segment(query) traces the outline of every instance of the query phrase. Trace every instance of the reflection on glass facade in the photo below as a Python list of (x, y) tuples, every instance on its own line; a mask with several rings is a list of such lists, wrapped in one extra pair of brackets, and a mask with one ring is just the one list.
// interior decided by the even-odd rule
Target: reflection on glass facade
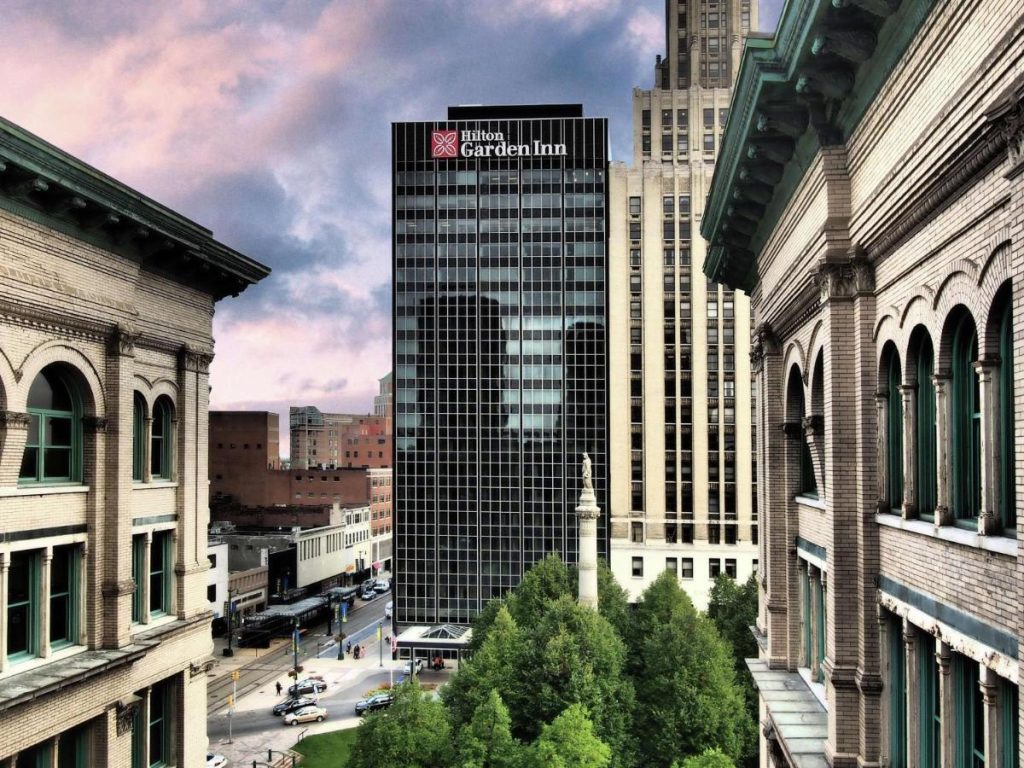
[[(583, 118), (580, 107), (526, 108), (452, 108), (447, 122), (393, 125), (395, 332), (395, 488), (396, 620), (400, 623), (468, 622), (488, 600), (510, 590), (528, 567), (551, 551), (576, 562), (580, 454), (586, 450), (593, 459), (595, 491), (602, 506), (607, 498), (606, 269), (606, 120)], [(434, 159), (438, 132), (458, 132), (454, 158)], [(599, 553), (607, 554), (607, 532), (599, 529)], [(474, 151), (491, 156), (465, 156)]]

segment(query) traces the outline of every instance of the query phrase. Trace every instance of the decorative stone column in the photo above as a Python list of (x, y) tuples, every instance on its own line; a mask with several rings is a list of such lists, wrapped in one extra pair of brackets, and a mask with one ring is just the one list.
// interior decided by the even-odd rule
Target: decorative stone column
[(1002, 470), (999, 453), (1000, 442), (999, 437), (999, 393), (998, 360), (987, 358), (974, 363), (974, 368), (978, 377), (979, 385), (981, 422), (980, 429), (980, 448), (981, 508), (978, 520), (978, 533), (982, 535), (995, 534), (1001, 527), (1000, 510), (1000, 481)]
[(583, 453), (582, 478), (583, 486), (576, 511), (579, 521), (579, 548), (578, 579), (579, 589), (578, 600), (579, 604), (598, 610), (597, 559), (597, 520), (600, 515), (600, 509), (597, 504), (591, 477), (591, 461), (586, 453)]
[(896, 396), (896, 393), (876, 392), (875, 397), (876, 425), (876, 478), (877, 512), (882, 513), (891, 511), (893, 500), (889, 498), (888, 485), (888, 441), (889, 437), (888, 410), (888, 400), (890, 396)]
[(89, 547), (88, 542), (83, 542), (79, 547), (79, 556), (77, 562), (77, 581), (78, 585), (76, 610), (78, 615), (77, 632), (77, 644), (85, 646), (89, 644), (88, 600), (87, 596), (90, 590), (88, 575)]
[(31, 420), (28, 413), (9, 411), (0, 411), (0, 487), (15, 487), (17, 484)]
[(51, 608), (50, 604), (51, 586), (51, 570), (53, 554), (52, 546), (48, 546), (43, 549), (41, 556), (39, 603), (39, 655), (43, 658), (48, 658), (51, 652), (50, 643), (50, 618)]
[(1001, 708), (1005, 703), (1001, 701), (999, 678), (992, 670), (985, 666), (979, 664), (979, 687), (983, 697), (985, 760), (986, 765), (996, 768), (1003, 766), (1003, 745), (1000, 732)]
[(951, 432), (951, 376), (935, 374), (933, 380), (935, 391), (936, 419), (936, 459), (937, 503), (934, 521), (935, 526), (953, 525), (954, 519), (950, 504), (952, 469)]
[[(150, 591), (151, 551), (153, 539), (153, 535), (152, 530), (147, 530), (144, 535), (143, 555), (140, 569), (140, 575), (143, 582), (141, 589), (142, 598), (141, 602), (140, 623), (147, 624), (150, 622)], [(168, 566), (165, 561), (165, 568)]]
[(921, 708), (919, 698), (916, 694), (921, 672), (919, 668), (916, 640), (918, 630), (908, 621), (904, 618), (902, 631), (905, 650), (906, 708), (907, 722), (906, 726), (907, 740), (907, 749), (906, 754), (908, 766), (915, 766), (920, 764), (920, 748), (919, 739), (915, 737), (920, 731)]
[(940, 668), (939, 689), (941, 720), (940, 747), (940, 768), (954, 768), (955, 750), (954, 695), (952, 669), (952, 651), (949, 644), (937, 638), (936, 662)]
[(903, 428), (903, 493), (902, 518), (906, 520), (918, 518), (916, 479), (916, 402), (917, 384), (907, 384), (899, 387), (902, 400)]
[(152, 482), (152, 463), (151, 459), (153, 419), (152, 413), (148, 413), (143, 420), (143, 425), (141, 453), (142, 469), (142, 482), (147, 484)]

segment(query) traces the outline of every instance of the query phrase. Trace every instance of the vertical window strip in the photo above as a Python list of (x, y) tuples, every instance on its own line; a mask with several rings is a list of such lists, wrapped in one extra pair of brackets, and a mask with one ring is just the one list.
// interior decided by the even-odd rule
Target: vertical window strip
[(921, 768), (939, 768), (940, 752), (940, 729), (941, 719), (939, 703), (939, 671), (935, 656), (935, 640), (930, 634), (918, 633), (917, 641), (918, 667), (919, 727), (919, 753)]
[(933, 378), (934, 366), (933, 350), (930, 341), (926, 338), (922, 342), (918, 351), (916, 375), (917, 382), (916, 443), (917, 450), (916, 481), (917, 504), (919, 515), (932, 520), (937, 501), (936, 462), (935, 395)]
[(826, 588), (820, 573), (814, 580), (814, 585), (817, 607), (815, 616), (816, 622), (815, 631), (817, 647), (816, 647), (817, 671), (816, 679), (820, 683), (824, 683), (824, 669), (826, 634), (825, 592)]
[(133, 400), (133, 454), (132, 477), (134, 481), (139, 482), (143, 481), (144, 449), (145, 432), (144, 425), (145, 406), (140, 394), (135, 393)]
[(890, 615), (888, 621), (889, 691), (889, 768), (907, 768), (907, 689), (905, 648), (902, 635), (902, 621), (896, 616)]
[(1000, 708), (1000, 737), (1002, 748), (1002, 764), (1000, 768), (1019, 768), (1018, 741), (1018, 719), (1019, 691), (1018, 686), (1007, 680), (1000, 680), (999, 700)]
[(38, 551), (12, 553), (10, 567), (8, 573), (8, 599), (6, 623), (8, 659), (16, 662), (36, 656), (39, 652), (39, 629), (40, 556)]
[(1014, 529), (1016, 525), (1015, 502), (1014, 387), (1013, 358), (1012, 303), (1006, 300), (1000, 325), (999, 347), (1000, 361), (999, 388), (1000, 462), (1001, 471), (1000, 516), (1004, 529)]
[(900, 363), (894, 353), (890, 359), (888, 374), (887, 433), (887, 453), (888, 463), (887, 472), (889, 505), (894, 511), (898, 511), (903, 501), (903, 421), (902, 396), (899, 389), (902, 377)]
[(978, 666), (976, 662), (960, 654), (954, 654), (952, 660), (953, 699), (954, 711), (953, 716), (955, 765), (965, 768), (985, 768), (984, 750), (984, 706), (981, 700), (982, 695), (978, 683)]
[(811, 668), (812, 650), (812, 624), (811, 601), (811, 582), (809, 572), (809, 568), (805, 565), (803, 569), (802, 587), (803, 597), (803, 665), (808, 668)]
[(76, 644), (78, 635), (78, 587), (79, 549), (77, 545), (55, 547), (51, 563), (49, 637), (52, 649)]
[(135, 535), (132, 540), (132, 576), (135, 584), (132, 602), (132, 623), (139, 623), (143, 621), (145, 582), (146, 576), (143, 572), (145, 548), (146, 544), (144, 535)]
[(952, 488), (953, 513), (957, 519), (968, 519), (977, 517), (980, 510), (980, 422), (978, 380), (973, 365), (977, 357), (977, 337), (972, 319), (965, 315), (958, 324), (954, 333), (952, 348), (952, 410), (951, 433), (953, 451)]

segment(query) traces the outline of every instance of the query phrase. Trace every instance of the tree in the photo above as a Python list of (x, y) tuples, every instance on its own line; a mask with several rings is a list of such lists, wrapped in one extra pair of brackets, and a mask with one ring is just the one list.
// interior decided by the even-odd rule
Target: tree
[[(710, 749), (697, 756), (687, 757), (680, 768), (735, 768), (734, 762), (726, 755), (717, 749)], [(672, 768), (676, 768), (678, 764), (674, 764)]]
[(731, 578), (722, 573), (716, 580), (711, 592), (707, 615), (715, 624), (722, 638), (731, 644), (736, 658), (738, 671), (746, 669), (743, 659), (757, 657), (758, 648), (750, 628), (756, 621), (758, 606), (758, 590), (756, 580), (753, 573), (743, 585), (739, 585)]
[(585, 707), (579, 704), (574, 704), (569, 707), (549, 725), (545, 725), (540, 735), (531, 750), (527, 764), (528, 768), (607, 768), (611, 763), (612, 750), (595, 733)]
[(638, 647), (631, 664), (636, 690), (635, 729), (639, 764), (646, 766), (669, 766), (674, 761), (716, 746), (732, 759), (739, 759), (750, 750), (749, 735), (753, 726), (745, 710), (741, 689), (735, 684), (733, 662), (729, 647), (719, 636), (713, 623), (696, 610), (672, 573), (665, 571), (645, 592), (637, 608)]
[(414, 681), (410, 681), (395, 689), (395, 700), (389, 709), (368, 715), (358, 728), (355, 746), (347, 768), (379, 768), (383, 766), (404, 766), (408, 768), (447, 768), (452, 765), (453, 757), (451, 730), (444, 707), (436, 700), (422, 692)]
[(493, 689), (487, 698), (474, 712), (470, 723), (463, 727), (459, 735), (459, 768), (518, 768), (521, 764), (523, 748), (511, 735), (511, 722), (508, 711), (497, 691)]
[(495, 690), (500, 692), (509, 708), (517, 709), (529, 689), (529, 681), (523, 679), (524, 636), (505, 605), (500, 605), (485, 639), (479, 650), (471, 657), (462, 663), (459, 671), (441, 691), (442, 700), (449, 711), (453, 723), (457, 726), (470, 722), (475, 712)]
[(550, 554), (533, 565), (526, 573), (520, 583), (507, 599), (509, 611), (520, 627), (533, 627), (540, 619), (550, 602), (566, 596), (575, 598), (573, 591), (569, 568), (565, 565), (557, 554)]

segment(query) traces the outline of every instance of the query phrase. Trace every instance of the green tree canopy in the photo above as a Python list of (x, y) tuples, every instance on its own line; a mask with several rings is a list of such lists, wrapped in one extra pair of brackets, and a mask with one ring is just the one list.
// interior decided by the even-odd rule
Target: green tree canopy
[(450, 727), (445, 710), (441, 703), (423, 692), (413, 680), (395, 688), (395, 701), (390, 708), (368, 715), (358, 728), (355, 746), (347, 768), (385, 768), (389, 766), (402, 766), (406, 768), (449, 768), (453, 763), (453, 752)]
[[(681, 768), (735, 768), (734, 762), (726, 755), (717, 749), (709, 749), (700, 755), (686, 758), (682, 764)], [(673, 768), (677, 768), (678, 764), (674, 764)]]
[(459, 768), (518, 768), (523, 758), (523, 748), (511, 735), (511, 720), (507, 709), (497, 691), (492, 690), (485, 701), (477, 707), (469, 724), (463, 727), (459, 735)]
[(753, 573), (743, 585), (739, 585), (731, 578), (722, 573), (716, 580), (711, 592), (707, 615), (715, 624), (722, 638), (731, 644), (738, 663), (737, 669), (746, 669), (742, 659), (756, 657), (758, 653), (758, 647), (749, 628), (756, 622), (758, 606), (758, 590), (756, 580)]
[(741, 691), (735, 682), (733, 662), (729, 647), (719, 636), (712, 622), (696, 611), (672, 573), (666, 571), (644, 592), (637, 610), (638, 635), (636, 641), (638, 647), (631, 664), (636, 686), (636, 714), (634, 724), (640, 766), (669, 766), (675, 761), (717, 746), (732, 759), (739, 759), (748, 751), (750, 726)]
[(585, 707), (579, 704), (573, 704), (549, 724), (544, 726), (542, 732), (533, 746), (527, 764), (528, 768), (607, 768), (611, 763), (612, 750), (595, 733)]

